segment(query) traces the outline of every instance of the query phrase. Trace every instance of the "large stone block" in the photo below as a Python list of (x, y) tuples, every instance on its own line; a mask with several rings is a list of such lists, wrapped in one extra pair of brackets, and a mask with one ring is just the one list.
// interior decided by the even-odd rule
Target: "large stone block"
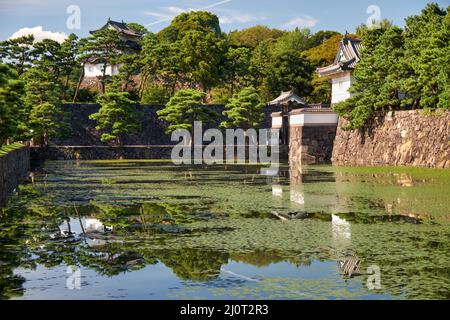
[(18, 186), (21, 182), (23, 178), (27, 176), (30, 166), (30, 153), (28, 148), (25, 147), (20, 149), (13, 151), (4, 156), (0, 157), (0, 207), (4, 205), (8, 198)]
[(389, 113), (384, 117), (377, 117), (377, 121), (362, 130), (345, 131), (340, 128), (346, 123), (344, 119), (340, 118), (331, 161), (336, 165), (355, 165), (368, 166), (373, 165), (380, 166), (399, 165), (444, 168), (450, 167), (449, 157), (450, 153), (450, 112), (443, 112), (439, 114), (426, 115), (419, 111), (398, 111)]

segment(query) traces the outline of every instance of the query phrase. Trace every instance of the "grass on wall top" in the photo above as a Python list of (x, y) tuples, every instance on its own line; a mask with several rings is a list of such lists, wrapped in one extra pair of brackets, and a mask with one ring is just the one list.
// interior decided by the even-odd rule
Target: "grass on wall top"
[(20, 143), (15, 143), (8, 145), (4, 145), (0, 147), (0, 157), (1, 157), (15, 150), (22, 148), (24, 145)]

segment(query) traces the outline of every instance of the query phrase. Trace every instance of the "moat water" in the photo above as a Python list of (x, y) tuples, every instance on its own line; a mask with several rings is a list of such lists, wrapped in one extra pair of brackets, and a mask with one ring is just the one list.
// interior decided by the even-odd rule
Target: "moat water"
[(161, 161), (55, 161), (47, 163), (35, 173), (33, 180), (22, 186), (0, 215), (0, 299), (450, 299), (450, 170), (391, 168), (340, 168), (325, 166), (302, 167), (282, 165), (278, 172), (251, 165), (177, 166)]

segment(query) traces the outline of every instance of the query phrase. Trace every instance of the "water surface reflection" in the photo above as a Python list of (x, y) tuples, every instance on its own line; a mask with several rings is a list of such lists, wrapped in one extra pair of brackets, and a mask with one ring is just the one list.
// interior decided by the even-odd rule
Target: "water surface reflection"
[[(288, 298), (292, 299), (343, 298), (450, 298), (450, 263), (449, 200), (447, 196), (450, 180), (448, 171), (381, 169), (283, 166), (277, 175), (261, 174), (261, 168), (254, 166), (178, 167), (166, 162), (48, 162), (32, 184), (25, 185), (2, 213), (0, 221), (0, 298), (126, 298), (141, 299), (164, 298)], [(369, 290), (366, 285), (368, 266), (378, 265), (382, 273), (381, 290)], [(66, 289), (67, 266), (78, 266), (82, 277), (80, 290)], [(346, 265), (355, 269), (347, 275)]]

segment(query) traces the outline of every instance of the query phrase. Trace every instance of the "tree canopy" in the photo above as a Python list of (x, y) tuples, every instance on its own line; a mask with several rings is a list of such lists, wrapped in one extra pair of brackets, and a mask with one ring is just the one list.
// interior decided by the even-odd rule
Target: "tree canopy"
[(242, 89), (239, 93), (234, 95), (229, 104), (226, 105), (226, 109), (223, 113), (228, 119), (220, 124), (222, 127), (229, 128), (237, 127), (246, 130), (252, 128), (258, 128), (264, 118), (264, 114), (263, 109), (265, 105), (261, 101), (256, 89), (252, 87)]
[(271, 29), (265, 26), (258, 25), (253, 27), (252, 27), (238, 31), (234, 31), (229, 34), (229, 40), (231, 46), (240, 47), (242, 46), (252, 48), (256, 48), (260, 42), (270, 40), (275, 40), (279, 38), (285, 34), (285, 32), (281, 30), (275, 29)]
[(5, 143), (7, 139), (12, 137), (17, 133), (19, 118), (18, 110), (21, 110), (22, 101), (21, 100), (21, 95), (23, 91), (23, 84), (19, 79), (16, 71), (6, 65), (0, 64), (0, 147)]
[(370, 121), (376, 113), (389, 110), (422, 108), (433, 109), (450, 107), (448, 100), (450, 95), (449, 88), (449, 60), (449, 10), (445, 11), (436, 4), (429, 4), (420, 15), (410, 17), (406, 19), (406, 26), (404, 30), (395, 26), (387, 24), (380, 28), (367, 29), (364, 33), (364, 48), (361, 54), (361, 59), (353, 74), (354, 80), (350, 90), (354, 95), (349, 99), (336, 105), (335, 110), (342, 116), (349, 120), (347, 129), (353, 129), (362, 127)]
[[(251, 97), (253, 108), (274, 99), (280, 92), (292, 89), (309, 102), (331, 103), (331, 90), (330, 77), (318, 78), (314, 69), (333, 63), (342, 36), (335, 31), (321, 30), (314, 33), (306, 28), (289, 31), (274, 29), (260, 25), (226, 34), (222, 32), (218, 17), (212, 13), (203, 11), (189, 11), (174, 18), (168, 26), (156, 34), (148, 31), (144, 26), (132, 22), (125, 25), (138, 34), (132, 47), (117, 30), (104, 28), (81, 40), (73, 33), (61, 43), (47, 39), (36, 42), (33, 36), (25, 36), (0, 42), (0, 102), (1, 144), (8, 140), (34, 138), (42, 141), (42, 130), (37, 128), (37, 119), (47, 118), (41, 122), (49, 124), (46, 135), (56, 134), (61, 116), (61, 104), (68, 101), (100, 102), (107, 107), (95, 118), (104, 132), (103, 140), (121, 140), (120, 134), (132, 130), (134, 120), (128, 118), (118, 125), (117, 135), (113, 132), (115, 112), (134, 112), (128, 107), (133, 103), (165, 104), (167, 108), (159, 115), (171, 123), (171, 129), (189, 127), (194, 119), (208, 119), (216, 117), (204, 104), (214, 102), (238, 106)], [(349, 121), (348, 129), (359, 128), (369, 122), (375, 114), (388, 110), (425, 108), (429, 109), (450, 108), (450, 12), (436, 4), (428, 4), (419, 15), (408, 17), (404, 28), (393, 26), (391, 21), (383, 20), (371, 27), (360, 25), (355, 34), (363, 40), (361, 59), (353, 73), (352, 95), (350, 99), (335, 106), (335, 110)], [(94, 79), (87, 79), (84, 72), (86, 64), (100, 66), (101, 75)], [(228, 113), (230, 123), (236, 122), (237, 114), (231, 108)], [(52, 120), (44, 107), (58, 115)], [(116, 72), (110, 74), (111, 65)]]
[(131, 133), (139, 128), (138, 115), (132, 108), (134, 102), (129, 98), (129, 94), (124, 92), (117, 93), (107, 93), (96, 100), (101, 106), (98, 112), (90, 115), (90, 119), (95, 120), (97, 124), (96, 129), (102, 131), (101, 139), (103, 142), (114, 140), (118, 146), (123, 144), (123, 135)]
[(204, 104), (205, 93), (191, 89), (185, 89), (177, 92), (170, 100), (167, 104), (164, 109), (158, 111), (157, 113), (160, 118), (168, 122), (167, 132), (170, 133), (178, 129), (184, 129), (192, 131), (193, 127), (195, 121), (201, 121), (205, 124), (209, 124), (218, 118), (218, 114), (209, 106)]

